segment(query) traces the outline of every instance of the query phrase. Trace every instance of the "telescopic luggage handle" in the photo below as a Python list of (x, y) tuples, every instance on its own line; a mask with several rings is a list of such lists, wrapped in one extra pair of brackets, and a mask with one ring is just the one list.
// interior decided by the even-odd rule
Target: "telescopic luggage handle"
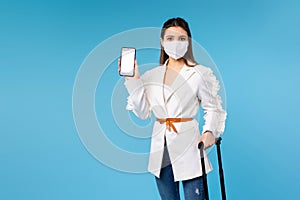
[(204, 143), (201, 141), (198, 145), (198, 147), (200, 150), (201, 163), (202, 169), (202, 174), (204, 186), (205, 198), (205, 200), (209, 200), (208, 187), (207, 181), (207, 177), (204, 161)]
[[(217, 151), (218, 160), (219, 170), (220, 184), (221, 188), (222, 200), (226, 200), (225, 184), (224, 179), (223, 167), (222, 166), (221, 151), (220, 146), (222, 138), (220, 137), (216, 139)], [(201, 141), (198, 145), (198, 147), (200, 151), (201, 162), (203, 178), (205, 195), (205, 199), (208, 200), (209, 200), (208, 187), (207, 181), (207, 177), (204, 160), (204, 143)]]

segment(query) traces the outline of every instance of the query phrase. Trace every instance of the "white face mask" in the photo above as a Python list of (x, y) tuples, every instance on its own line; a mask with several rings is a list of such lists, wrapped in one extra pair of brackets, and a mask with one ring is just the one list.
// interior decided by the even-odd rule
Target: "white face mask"
[(187, 42), (189, 41), (178, 41), (174, 40), (176, 41), (167, 41), (163, 42), (164, 51), (165, 51), (168, 56), (173, 58), (177, 60), (178, 59), (183, 57), (187, 51), (189, 43)]

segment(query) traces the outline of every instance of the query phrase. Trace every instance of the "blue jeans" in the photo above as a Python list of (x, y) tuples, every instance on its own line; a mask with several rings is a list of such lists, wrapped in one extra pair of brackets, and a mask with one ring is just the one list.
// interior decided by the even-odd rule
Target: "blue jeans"
[[(179, 183), (178, 181), (174, 182), (174, 179), (173, 172), (168, 153), (166, 146), (164, 152), (162, 168), (160, 174), (160, 178), (155, 177), (158, 190), (162, 200), (180, 200), (179, 187)], [(205, 194), (203, 182), (203, 177), (201, 176), (188, 180), (186, 180), (182, 181), (184, 192), (184, 194), (185, 200), (205, 200)]]
[[(173, 166), (169, 165), (161, 169), (160, 178), (155, 177), (160, 196), (162, 200), (180, 200), (179, 187), (179, 183), (178, 181), (174, 182), (172, 167)], [(203, 184), (203, 180), (202, 176), (196, 178), (182, 181), (184, 192), (184, 194), (185, 200), (205, 200), (205, 197)]]

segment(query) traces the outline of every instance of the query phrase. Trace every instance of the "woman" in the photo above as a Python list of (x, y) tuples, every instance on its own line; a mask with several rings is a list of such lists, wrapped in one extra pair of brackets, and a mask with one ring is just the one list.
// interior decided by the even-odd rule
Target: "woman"
[[(140, 77), (137, 61), (135, 61), (135, 77), (126, 77), (124, 83), (129, 93), (126, 109), (134, 112), (136, 116), (142, 119), (150, 118), (152, 111), (157, 119), (154, 124), (151, 142), (151, 147), (148, 166), (148, 170), (155, 175), (157, 185), (160, 195), (163, 200), (179, 200), (179, 181), (182, 181), (185, 199), (189, 200), (204, 199), (204, 191), (201, 167), (201, 161), (199, 151), (197, 146), (200, 141), (204, 142), (206, 148), (212, 146), (219, 135), (223, 133), (225, 124), (226, 114), (221, 105), (221, 98), (217, 93), (219, 89), (219, 84), (211, 69), (196, 63), (192, 50), (191, 33), (187, 22), (181, 18), (172, 18), (165, 22), (161, 31), (161, 45), (160, 66), (146, 72)], [(201, 135), (200, 134), (198, 123), (194, 118), (198, 111), (200, 104), (203, 106), (205, 123)], [(212, 170), (211, 163), (205, 153), (205, 164), (207, 173)]]

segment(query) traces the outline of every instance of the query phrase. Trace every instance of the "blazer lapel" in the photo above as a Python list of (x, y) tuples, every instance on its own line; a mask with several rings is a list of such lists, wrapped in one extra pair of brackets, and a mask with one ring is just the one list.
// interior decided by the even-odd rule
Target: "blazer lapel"
[[(189, 67), (185, 65), (184, 65), (182, 69), (178, 74), (173, 83), (169, 87), (171, 90), (171, 91), (168, 96), (165, 97), (166, 101), (164, 102), (167, 103), (172, 96), (179, 88), (183, 86), (186, 82), (195, 72), (192, 68), (193, 67)], [(169, 86), (165, 86), (167, 87)]]
[(161, 65), (157, 70), (151, 80), (151, 83), (149, 84), (154, 84), (156, 93), (154, 94), (156, 99), (160, 102), (161, 102), (166, 116), (167, 116), (167, 110), (165, 105), (164, 90), (164, 75), (166, 70), (166, 66), (165, 65)]

